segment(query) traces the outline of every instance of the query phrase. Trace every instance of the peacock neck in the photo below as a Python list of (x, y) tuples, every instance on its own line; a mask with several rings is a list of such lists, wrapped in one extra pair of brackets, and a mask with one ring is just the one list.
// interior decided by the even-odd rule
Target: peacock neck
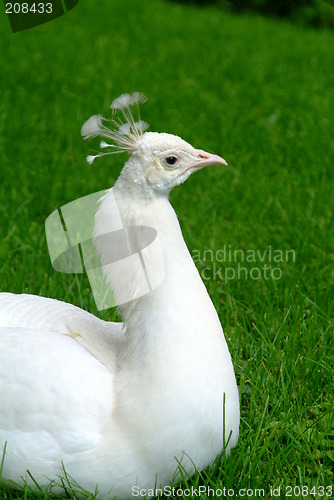
[[(147, 293), (134, 300), (121, 304), (119, 308), (126, 327), (125, 341), (127, 345), (126, 353), (142, 352), (149, 345), (151, 350), (153, 345), (178, 345), (180, 339), (187, 340), (191, 345), (197, 337), (200, 343), (206, 342), (204, 333), (208, 330), (218, 337), (222, 337), (222, 331), (217, 315), (210, 298), (191, 257), (183, 238), (179, 222), (167, 196), (157, 196), (153, 198), (146, 198), (134, 199), (115, 187), (114, 194), (124, 227), (150, 227), (156, 231), (156, 245), (161, 254), (162, 259), (158, 261), (158, 266), (150, 266), (158, 273), (163, 274), (161, 282)], [(124, 287), (128, 286), (129, 280), (124, 280)]]

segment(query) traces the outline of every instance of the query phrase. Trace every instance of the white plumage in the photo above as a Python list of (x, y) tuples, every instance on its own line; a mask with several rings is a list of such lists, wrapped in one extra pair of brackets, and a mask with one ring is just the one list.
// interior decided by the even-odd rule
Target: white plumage
[[(0, 294), (0, 453), (8, 442), (2, 478), (20, 483), (25, 479), (31, 482), (27, 470), (42, 487), (64, 475), (62, 463), (71, 478), (84, 488), (94, 491), (97, 485), (100, 498), (129, 498), (134, 485), (147, 489), (168, 484), (172, 479), (179, 461), (190, 474), (194, 465), (201, 470), (211, 463), (227, 441), (227, 451), (237, 443), (239, 426), (239, 399), (232, 362), (217, 314), (184, 242), (176, 215), (168, 200), (170, 189), (186, 180), (192, 172), (209, 165), (226, 163), (222, 158), (196, 149), (174, 135), (143, 132), (147, 126), (140, 120), (135, 123), (129, 107), (145, 99), (137, 93), (116, 99), (111, 107), (122, 112), (124, 120), (114, 119), (109, 122), (114, 131), (103, 125), (103, 117), (91, 119), (83, 126), (82, 134), (87, 137), (101, 135), (114, 143), (103, 147), (132, 153), (113, 189), (106, 192), (97, 211), (95, 227), (96, 244), (106, 276), (118, 299), (136, 288), (136, 276), (124, 281), (128, 269), (122, 275), (112, 274), (105, 241), (98, 237), (116, 229), (111, 209), (111, 194), (116, 201), (124, 227), (142, 226), (156, 229), (164, 266), (164, 281), (151, 291), (129, 302), (118, 300), (124, 323), (107, 323), (70, 304), (31, 295)], [(129, 245), (139, 244), (134, 238), (130, 230)]]

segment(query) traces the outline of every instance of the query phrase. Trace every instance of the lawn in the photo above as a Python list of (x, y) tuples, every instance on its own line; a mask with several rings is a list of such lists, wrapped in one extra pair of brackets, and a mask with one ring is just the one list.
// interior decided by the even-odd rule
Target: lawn
[[(150, 98), (142, 108), (142, 116), (150, 125), (150, 130), (177, 134), (197, 147), (224, 156), (229, 167), (213, 167), (196, 174), (170, 195), (187, 243), (220, 316), (234, 364), (241, 397), (241, 427), (239, 443), (227, 460), (220, 456), (212, 468), (183, 481), (182, 487), (211, 486), (201, 498), (213, 498), (213, 490), (223, 498), (233, 496), (260, 497), (325, 498), (333, 481), (334, 437), (333, 420), (333, 330), (334, 278), (333, 170), (334, 146), (334, 32), (297, 28), (287, 23), (250, 15), (234, 15), (214, 7), (204, 8), (160, 0), (113, 0), (96, 9), (94, 2), (81, 0), (68, 14), (40, 27), (13, 34), (3, 11), (0, 17), (1, 37), (0, 130), (0, 291), (33, 293), (68, 301), (107, 319), (116, 319), (116, 310), (97, 311), (86, 276), (62, 274), (52, 270), (46, 244), (44, 224), (48, 215), (59, 207), (82, 196), (110, 187), (119, 175), (126, 155), (97, 160), (91, 167), (84, 161), (90, 146), (80, 138), (80, 127), (91, 114), (106, 112), (112, 99), (124, 92), (140, 90)], [(34, 498), (28, 493), (16, 494), (0, 489), (0, 498)]]

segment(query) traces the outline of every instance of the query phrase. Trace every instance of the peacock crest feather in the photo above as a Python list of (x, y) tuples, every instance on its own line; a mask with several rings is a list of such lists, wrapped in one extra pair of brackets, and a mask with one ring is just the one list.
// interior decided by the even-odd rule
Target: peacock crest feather
[[(81, 134), (84, 139), (90, 139), (99, 136), (113, 142), (109, 143), (103, 140), (100, 143), (100, 148), (107, 151), (94, 155), (88, 155), (87, 160), (90, 165), (98, 157), (118, 153), (127, 152), (131, 154), (136, 148), (138, 143), (149, 126), (145, 121), (141, 120), (139, 105), (141, 103), (145, 103), (147, 99), (145, 95), (139, 92), (135, 92), (131, 94), (123, 94), (114, 100), (111, 105), (113, 118), (106, 118), (101, 115), (93, 115), (82, 125)], [(139, 117), (135, 121), (131, 108), (136, 105), (137, 115)]]

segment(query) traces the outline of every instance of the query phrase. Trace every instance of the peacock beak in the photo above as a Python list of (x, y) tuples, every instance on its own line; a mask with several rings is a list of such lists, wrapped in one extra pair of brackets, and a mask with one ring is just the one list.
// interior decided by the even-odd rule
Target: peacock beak
[(206, 151), (200, 150), (196, 150), (196, 154), (197, 160), (194, 166), (196, 169), (200, 169), (208, 166), (215, 165), (227, 165), (227, 162), (221, 157), (220, 156), (205, 152)]

